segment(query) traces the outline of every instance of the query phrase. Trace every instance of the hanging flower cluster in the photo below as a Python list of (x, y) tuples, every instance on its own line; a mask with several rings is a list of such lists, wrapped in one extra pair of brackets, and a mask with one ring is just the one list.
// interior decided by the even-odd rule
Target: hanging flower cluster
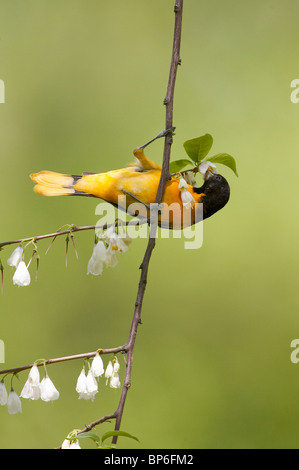
[(59, 393), (58, 391), (49, 377), (45, 367), (45, 377), (40, 382), (40, 376), (38, 368), (36, 364), (34, 364), (31, 369), (27, 380), (21, 392), (20, 397), (25, 399), (38, 400), (39, 398), (45, 402), (57, 400), (59, 397)]
[(0, 404), (1, 406), (5, 406), (6, 404), (9, 414), (14, 414), (21, 413), (22, 411), (22, 406), (21, 401), (19, 397), (12, 387), (10, 392), (8, 395), (5, 385), (4, 381), (3, 379), (0, 383)]
[(105, 372), (102, 359), (98, 351), (92, 362), (86, 375), (85, 362), (77, 381), (76, 386), (76, 390), (79, 395), (79, 399), (89, 400), (94, 401), (95, 396), (98, 392), (98, 380), (104, 373), (106, 380), (106, 386), (110, 379), (110, 388), (119, 388), (121, 384), (119, 377), (119, 372), (120, 366), (116, 356), (114, 357), (113, 361), (109, 361), (108, 365)]
[(109, 381), (110, 388), (119, 388), (121, 384), (119, 377), (119, 373), (120, 365), (117, 359), (117, 357), (114, 357), (113, 361), (109, 361), (108, 365), (105, 372), (106, 384), (107, 385)]
[[(104, 267), (115, 267), (118, 263), (118, 254), (123, 253), (127, 251), (131, 240), (126, 231), (120, 224), (118, 227), (111, 226), (102, 233), (101, 237), (96, 237), (96, 241), (94, 245), (92, 255), (88, 263), (87, 274), (91, 274), (95, 276), (102, 274)], [(31, 281), (31, 277), (28, 269), (34, 257), (36, 257), (37, 265), (36, 276), (38, 272), (40, 258), (37, 249), (36, 239), (25, 240), (13, 251), (7, 261), (8, 265), (15, 269), (13, 277), (13, 284), (22, 287), (30, 286)], [(29, 245), (33, 245), (34, 249), (30, 260), (26, 266), (24, 258), (24, 251)], [(67, 235), (66, 242), (66, 266), (67, 262), (69, 240), (71, 239), (73, 244), (77, 259), (78, 255), (76, 248), (73, 234)], [(0, 259), (0, 267), (2, 282), (2, 290), (3, 288), (3, 274), (4, 268)], [(67, 225), (60, 228), (58, 232), (65, 228), (70, 231), (73, 225)], [(46, 253), (47, 254), (52, 245), (55, 240), (57, 235), (55, 235)]]
[[(5, 406), (6, 404), (9, 414), (22, 413), (22, 404), (20, 398), (34, 400), (41, 400), (47, 402), (57, 400), (60, 396), (59, 392), (48, 375), (46, 367), (45, 360), (37, 360), (30, 369), (27, 381), (26, 381), (19, 396), (14, 390), (12, 386), (12, 381), (16, 374), (12, 374), (11, 385), (11, 389), (8, 395), (3, 378), (0, 382), (0, 405)], [(100, 355), (100, 350), (98, 350), (90, 365), (86, 359), (83, 368), (77, 380), (76, 390), (79, 395), (79, 399), (89, 400), (94, 401), (95, 395), (99, 392), (98, 379), (104, 375), (106, 379), (106, 386), (109, 382), (110, 388), (119, 388), (121, 384), (119, 376), (120, 365), (116, 356), (108, 364), (105, 371), (103, 361)], [(43, 364), (45, 371), (45, 377), (41, 380), (38, 366), (39, 362)], [(86, 361), (89, 365), (89, 369), (86, 375), (85, 369)], [(74, 444), (72, 439), (67, 444)]]
[[(36, 275), (37, 275), (39, 264), (39, 255), (37, 250), (37, 246), (34, 238), (24, 241), (14, 250), (8, 259), (7, 262), (8, 265), (15, 269), (13, 277), (13, 284), (21, 287), (25, 287), (30, 285), (31, 281), (31, 277), (28, 269), (34, 257), (36, 257), (37, 264), (37, 268)], [(30, 259), (27, 266), (24, 259), (24, 253), (26, 248), (31, 245), (33, 246), (33, 251)], [(0, 259), (0, 266), (2, 281), (2, 289), (3, 287), (3, 274), (4, 268)]]
[(10, 414), (22, 413), (22, 404), (20, 398), (27, 399), (36, 400), (40, 399), (46, 402), (57, 400), (59, 397), (59, 393), (47, 373), (45, 365), (45, 376), (40, 382), (40, 375), (36, 362), (30, 370), (27, 380), (19, 397), (11, 385), (11, 390), (8, 395), (3, 378), (0, 384), (0, 405), (6, 405)]
[(24, 261), (24, 251), (21, 245), (16, 248), (8, 259), (7, 262), (9, 266), (16, 268), (13, 278), (13, 284), (23, 287), (30, 285), (31, 279), (29, 271)]
[(118, 264), (118, 260), (117, 256), (118, 254), (126, 252), (131, 241), (130, 237), (125, 232), (121, 234), (116, 233), (114, 227), (109, 227), (103, 234), (102, 238), (97, 240), (94, 246), (93, 250), (92, 255), (88, 263), (87, 274), (91, 274), (95, 276), (102, 274), (104, 266), (109, 267), (114, 267)]

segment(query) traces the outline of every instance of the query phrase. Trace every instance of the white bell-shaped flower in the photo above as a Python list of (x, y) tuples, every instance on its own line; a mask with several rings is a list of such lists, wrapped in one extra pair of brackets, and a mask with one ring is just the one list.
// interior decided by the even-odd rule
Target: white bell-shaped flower
[(84, 368), (83, 368), (77, 380), (76, 389), (77, 393), (79, 394), (79, 398), (83, 398), (80, 396), (83, 395), (87, 393), (86, 378), (86, 376)]
[(118, 388), (122, 385), (121, 384), (118, 373), (114, 373), (110, 380), (110, 387), (113, 388)]
[(208, 161), (204, 161), (200, 163), (198, 167), (199, 172), (201, 173), (204, 178), (205, 179), (206, 179), (213, 174), (217, 173), (217, 169), (215, 165), (212, 162)]
[(109, 386), (112, 388), (118, 388), (122, 385), (121, 384), (119, 377), (119, 373), (120, 365), (118, 361), (117, 357), (114, 357), (113, 362), (110, 361), (108, 365), (105, 373), (106, 381), (106, 386), (109, 379), (110, 379)]
[(40, 389), (41, 399), (46, 402), (51, 401), (57, 400), (58, 399), (60, 394), (54, 385), (51, 379), (47, 376), (42, 379), (42, 380), (40, 384)]
[(76, 389), (76, 390), (79, 395), (79, 399), (89, 400), (90, 399), (93, 401), (97, 392), (98, 392), (98, 386), (96, 380), (90, 370), (86, 377), (84, 366), (77, 380)]
[(192, 195), (188, 190), (184, 190), (182, 191), (181, 192), (181, 197), (183, 206), (187, 209), (191, 209), (194, 205), (195, 204), (195, 200)]
[(10, 257), (8, 258), (7, 262), (9, 266), (12, 266), (17, 267), (19, 263), (22, 259), (23, 253), (23, 249), (21, 245), (19, 245), (12, 253)]
[(113, 374), (113, 366), (112, 361), (109, 361), (109, 362), (106, 369), (105, 374), (105, 378), (107, 379), (106, 382), (106, 386), (108, 381), (112, 376)]
[(99, 353), (97, 351), (96, 355), (93, 360), (91, 366), (91, 370), (94, 376), (95, 377), (99, 377), (103, 375), (105, 371), (104, 370), (103, 361)]
[(186, 179), (181, 178), (179, 183), (178, 188), (181, 192), (181, 198), (183, 206), (187, 209), (191, 209), (194, 205), (195, 204), (195, 200), (192, 195), (189, 191), (188, 188), (189, 188), (188, 183), (184, 180)]
[(40, 376), (39, 372), (38, 367), (34, 364), (30, 370), (27, 381), (26, 382), (21, 392), (20, 397), (24, 398), (25, 399), (37, 400), (39, 399), (41, 395), (40, 390)]
[(22, 406), (20, 398), (14, 390), (11, 390), (8, 396), (7, 401), (7, 407), (9, 414), (13, 414), (22, 413)]
[(93, 252), (88, 264), (87, 274), (91, 274), (96, 276), (102, 274), (103, 270), (104, 262), (105, 262), (107, 257), (105, 244), (101, 240), (96, 244), (94, 245)]
[(13, 277), (13, 281), (14, 285), (17, 285), (22, 287), (27, 286), (29, 286), (31, 281), (30, 274), (24, 261), (20, 261)]

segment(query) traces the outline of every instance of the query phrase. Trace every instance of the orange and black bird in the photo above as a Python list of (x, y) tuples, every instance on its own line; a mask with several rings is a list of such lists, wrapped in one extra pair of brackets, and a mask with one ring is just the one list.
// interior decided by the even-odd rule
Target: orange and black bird
[[(155, 203), (162, 167), (146, 157), (143, 150), (150, 143), (157, 138), (165, 135), (170, 130), (166, 130), (147, 143), (133, 151), (136, 161), (124, 168), (103, 173), (84, 173), (80, 176), (63, 174), (50, 171), (43, 171), (29, 175), (36, 184), (34, 188), (35, 193), (45, 196), (92, 196), (103, 200), (126, 211), (132, 215), (138, 215), (144, 217), (149, 217), (151, 204)], [(203, 219), (208, 218), (225, 206), (229, 199), (230, 193), (229, 185), (225, 178), (219, 174), (209, 174), (205, 176), (204, 184), (200, 187), (188, 185), (187, 190), (192, 196), (195, 202), (203, 204)], [(172, 176), (166, 183), (162, 202), (164, 206), (159, 217), (159, 225), (166, 226), (171, 229), (180, 229), (186, 226), (183, 216), (185, 208), (182, 202), (181, 193), (179, 186), (180, 179)], [(191, 209), (191, 216), (189, 216), (187, 226), (196, 223), (196, 204)], [(143, 208), (142, 212), (139, 207), (137, 213), (132, 214), (129, 206), (135, 207), (137, 201)]]

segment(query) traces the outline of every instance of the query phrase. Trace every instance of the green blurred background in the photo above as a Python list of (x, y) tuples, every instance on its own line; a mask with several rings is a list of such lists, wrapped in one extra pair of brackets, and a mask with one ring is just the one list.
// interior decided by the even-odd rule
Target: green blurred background
[[(183, 240), (159, 239), (150, 264), (149, 277), (135, 349), (132, 379), (121, 428), (139, 437), (140, 443), (120, 438), (118, 448), (298, 448), (299, 366), (290, 362), (290, 340), (299, 337), (298, 306), (298, 140), (299, 106), (290, 101), (290, 82), (298, 76), (299, 36), (298, 24), (299, 4), (295, 1), (264, 0), (247, 2), (212, 0), (188, 0), (184, 6), (181, 57), (175, 92), (174, 124), (177, 128), (172, 149), (172, 159), (184, 157), (183, 141), (209, 132), (215, 137), (212, 153), (228, 152), (236, 158), (240, 178), (224, 167), (218, 168), (231, 184), (230, 204), (204, 223), (204, 244), (200, 250), (184, 250)], [(6, 103), (0, 105), (1, 139), (1, 241), (53, 232), (67, 222), (79, 225), (95, 224), (98, 218), (94, 212), (98, 201), (91, 198), (43, 198), (33, 194), (29, 173), (45, 169), (75, 174), (84, 171), (105, 171), (125, 166), (132, 158), (132, 150), (164, 128), (165, 110), (163, 103), (168, 79), (174, 22), (174, 0), (129, 1), (75, 0), (0, 0), (0, 78), (5, 81)], [(58, 239), (45, 257), (48, 241), (38, 243), (41, 257), (38, 281), (23, 289), (12, 285), (12, 273), (5, 263), (12, 250), (9, 246), (0, 255), (5, 268), (4, 292), (0, 300), (0, 336), (6, 346), (6, 368), (27, 364), (41, 357), (51, 358), (120, 345), (126, 341), (133, 312), (141, 263), (147, 240), (135, 240), (115, 269), (107, 269), (100, 278), (85, 275), (93, 244), (92, 232), (76, 234), (79, 261), (71, 249), (66, 269), (63, 238)], [(81, 360), (49, 366), (48, 373), (62, 395), (55, 403), (23, 401), (23, 413), (10, 417), (5, 406), (0, 409), (0, 448), (53, 448), (60, 444), (68, 432), (115, 410), (121, 392), (102, 385), (94, 403), (78, 400), (75, 385), (82, 366)], [(163, 141), (150, 146), (147, 156), (161, 163)], [(24, 372), (13, 383), (19, 394), (28, 374)], [(96, 429), (100, 434), (113, 429), (113, 423), (106, 423)], [(121, 357), (121, 379), (125, 371)]]

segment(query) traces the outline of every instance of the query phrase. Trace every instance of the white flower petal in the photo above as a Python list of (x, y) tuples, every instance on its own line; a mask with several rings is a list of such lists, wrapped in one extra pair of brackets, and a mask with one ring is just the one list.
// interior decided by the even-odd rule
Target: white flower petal
[(94, 244), (93, 252), (88, 264), (87, 274), (91, 274), (96, 276), (102, 274), (104, 264), (103, 264), (106, 260), (107, 255), (106, 254), (106, 248), (104, 243), (100, 240), (95, 246)]

